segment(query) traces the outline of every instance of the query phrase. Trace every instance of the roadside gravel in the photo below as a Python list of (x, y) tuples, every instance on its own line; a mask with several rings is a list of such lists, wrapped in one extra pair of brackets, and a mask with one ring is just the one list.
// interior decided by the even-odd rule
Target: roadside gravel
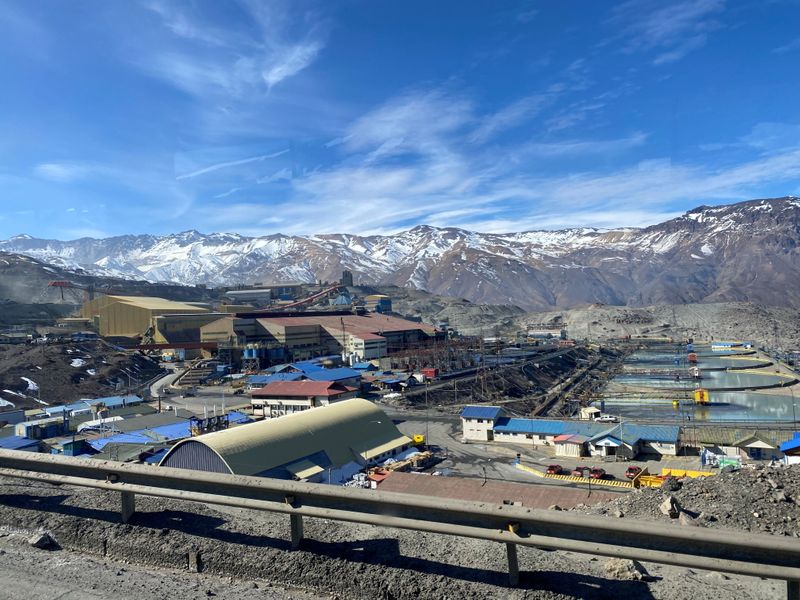
[[(649, 564), (643, 566), (652, 581), (612, 578), (611, 573), (630, 573), (628, 568), (608, 567), (606, 558), (520, 547), (521, 582), (519, 588), (507, 588), (505, 550), (498, 543), (306, 518), (304, 545), (300, 551), (289, 551), (289, 526), (287, 517), (237, 509), (220, 511), (198, 504), (137, 497), (137, 512), (133, 524), (119, 524), (119, 494), (0, 478), (0, 531), (27, 539), (35, 531), (49, 531), (62, 550), (28, 550), (51, 561), (60, 555), (67, 562), (40, 571), (45, 586), (63, 576), (72, 587), (81, 587), (80, 579), (70, 579), (81, 565), (87, 574), (104, 573), (104, 565), (126, 560), (150, 574), (131, 578), (143, 582), (135, 598), (193, 598), (195, 593), (209, 591), (221, 598), (249, 598), (241, 591), (253, 582), (268, 582), (282, 589), (296, 589), (331, 598), (376, 600), (490, 598), (559, 600), (564, 598), (693, 600), (704, 597), (759, 599), (781, 598), (784, 590), (780, 583)], [(0, 571), (12, 574), (22, 567), (8, 553), (0, 557)], [(200, 574), (189, 573), (188, 558), (193, 551), (200, 554)], [(208, 577), (227, 577), (219, 587), (213, 587)], [(174, 590), (187, 589), (187, 595), (175, 594)], [(134, 597), (122, 588), (121, 597)], [(90, 556), (83, 563), (78, 553)]]

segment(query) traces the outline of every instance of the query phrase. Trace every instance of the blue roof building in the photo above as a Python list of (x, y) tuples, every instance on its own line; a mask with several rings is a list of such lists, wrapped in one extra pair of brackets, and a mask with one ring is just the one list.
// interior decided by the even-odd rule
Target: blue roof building
[(376, 371), (379, 369), (375, 365), (369, 362), (358, 362), (352, 365), (352, 369), (363, 371)]
[(590, 421), (516, 418), (504, 416), (501, 407), (483, 406), (467, 406), (461, 413), (464, 439), (479, 441), (502, 441), (555, 447), (557, 455), (578, 457), (587, 452), (598, 456), (619, 455), (631, 458), (642, 451), (659, 454), (676, 455), (679, 445), (680, 426), (674, 425), (643, 425), (635, 423), (618, 423), (612, 425)]
[(0, 438), (0, 449), (11, 450), (38, 452), (39, 446), (39, 441), (15, 435), (2, 438)]
[(495, 420), (503, 413), (502, 408), (494, 406), (467, 406), (462, 411), (460, 417), (466, 419), (486, 419)]
[(247, 382), (250, 387), (263, 387), (270, 383), (278, 381), (298, 381), (307, 377), (304, 373), (295, 371), (291, 371), (287, 372), (281, 372), (268, 375), (255, 375), (248, 378)]
[(800, 455), (800, 432), (794, 432), (792, 439), (785, 442), (781, 443), (779, 448), (782, 453), (789, 455)]
[(113, 409), (140, 404), (144, 401), (139, 396), (133, 395), (127, 395), (123, 396), (115, 396), (93, 399), (83, 399), (66, 405), (52, 406), (44, 408), (44, 412), (49, 416), (61, 416), (64, 412), (68, 416), (76, 413), (91, 412), (92, 407), (103, 405), (108, 408)]
[(314, 381), (322, 381), (345, 382), (352, 380), (355, 382), (361, 378), (361, 372), (357, 370), (349, 368), (335, 368), (329, 369), (312, 370), (305, 373), (306, 377)]

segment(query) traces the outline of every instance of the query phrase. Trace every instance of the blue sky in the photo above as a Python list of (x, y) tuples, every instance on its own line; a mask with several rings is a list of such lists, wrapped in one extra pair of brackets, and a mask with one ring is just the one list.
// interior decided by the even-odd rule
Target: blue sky
[(0, 10), (0, 237), (22, 233), (64, 239), (132, 233), (167, 233), (191, 229), (244, 233), (389, 233), (422, 223), (495, 232), (585, 226), (641, 226), (669, 218), (698, 205), (800, 193), (800, 5), (797, 1), (631, 0), (624, 2), (505, 2), (343, 0), (335, 2), (278, 1), (76, 0), (4, 0)]

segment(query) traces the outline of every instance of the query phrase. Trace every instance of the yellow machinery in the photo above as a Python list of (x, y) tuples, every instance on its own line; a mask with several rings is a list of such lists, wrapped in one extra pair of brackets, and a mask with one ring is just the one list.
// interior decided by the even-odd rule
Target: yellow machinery
[(696, 404), (705, 405), (709, 404), (709, 396), (708, 391), (702, 388), (696, 388), (693, 393), (694, 400)]
[(412, 438), (413, 445), (417, 446), (421, 446), (425, 445), (425, 436), (421, 434), (414, 434)]

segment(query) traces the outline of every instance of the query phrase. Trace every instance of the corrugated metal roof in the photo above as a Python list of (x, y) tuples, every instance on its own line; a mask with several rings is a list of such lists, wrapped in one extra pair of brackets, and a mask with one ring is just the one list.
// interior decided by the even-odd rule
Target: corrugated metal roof
[(780, 451), (785, 453), (791, 451), (800, 450), (800, 432), (794, 432), (793, 438), (787, 441), (780, 444)]
[(263, 387), (252, 392), (252, 398), (275, 397), (297, 397), (320, 396), (334, 396), (355, 390), (355, 389), (335, 382), (327, 381), (318, 381), (304, 380), (302, 381), (280, 381), (270, 383)]
[(133, 296), (108, 296), (109, 299), (113, 299), (126, 304), (149, 310), (165, 310), (180, 311), (190, 313), (202, 313), (209, 312), (208, 309), (195, 306), (187, 303), (177, 302), (157, 297)]
[(677, 442), (680, 430), (680, 426), (660, 425), (641, 425), (630, 423), (617, 424), (610, 427), (606, 424), (582, 421), (560, 421), (501, 417), (497, 419), (494, 427), (495, 431), (507, 433), (523, 433), (537, 435), (551, 435), (556, 436), (568, 434), (573, 435), (584, 435), (593, 440), (609, 435), (613, 435), (629, 444), (634, 444), (640, 440), (670, 443)]
[(15, 435), (0, 439), (0, 448), (10, 450), (18, 450), (35, 446), (38, 446), (39, 441)]
[(356, 370), (377, 370), (376, 366), (369, 362), (359, 362), (352, 365), (352, 368)]
[(490, 419), (495, 420), (502, 412), (502, 408), (495, 406), (467, 406), (462, 410), (461, 417), (464, 418)]
[(358, 336), (363, 333), (379, 334), (407, 331), (420, 330), (430, 335), (435, 333), (435, 327), (422, 323), (378, 313), (370, 313), (366, 315), (309, 316), (296, 316), (271, 317), (265, 316), (258, 319), (260, 323), (271, 323), (282, 327), (291, 326), (308, 326), (317, 325), (340, 334), (342, 330), (342, 322), (346, 333)]
[(133, 395), (127, 395), (123, 396), (115, 396), (93, 399), (83, 399), (69, 404), (47, 407), (43, 410), (50, 415), (59, 415), (65, 412), (70, 413), (78, 411), (85, 411), (90, 410), (92, 406), (97, 406), (102, 404), (111, 409), (141, 404), (144, 401), (139, 396)]
[[(401, 434), (388, 416), (371, 402), (361, 399), (350, 399), (327, 406), (315, 408), (291, 415), (244, 425), (195, 437), (176, 444), (160, 463), (164, 466), (170, 466), (170, 457), (188, 444), (199, 444), (207, 448), (224, 461), (230, 471), (235, 474), (254, 475), (295, 462), (318, 452), (324, 452), (330, 459), (333, 467), (337, 468), (357, 460), (359, 452), (371, 453), (377, 448), (392, 443), (401, 445), (410, 444), (411, 440)], [(371, 440), (371, 447), (359, 447), (357, 442), (364, 439)], [(196, 460), (201, 462), (204, 458), (198, 455)]]
[(108, 424), (109, 428), (121, 433), (127, 433), (139, 431), (156, 427), (178, 423), (184, 423), (195, 414), (184, 409), (179, 409), (177, 417), (172, 411), (124, 419), (121, 421), (116, 421)]
[(528, 433), (542, 435), (560, 435), (566, 433), (566, 422), (560, 421), (552, 421), (529, 419), (501, 417), (496, 421), (493, 430), (506, 433)]
[(109, 444), (137, 444), (144, 445), (179, 440), (189, 437), (191, 434), (189, 427), (189, 420), (178, 423), (171, 424), (145, 429), (136, 430), (124, 433), (120, 433), (107, 437), (88, 441), (89, 445), (96, 450), (101, 451)]
[(256, 375), (248, 378), (248, 384), (265, 385), (273, 382), (282, 381), (297, 381), (303, 379), (306, 375), (300, 372), (283, 372), (279, 373), (275, 373), (271, 375)]
[(747, 436), (751, 436), (757, 433), (766, 439), (774, 446), (778, 447), (781, 443), (791, 439), (792, 435), (791, 431), (765, 430), (756, 430), (752, 428), (740, 428), (734, 429), (721, 427), (707, 426), (693, 428), (688, 432), (685, 428), (682, 436), (686, 439), (701, 444), (708, 444), (726, 446), (733, 446), (735, 442)]
[(298, 479), (306, 479), (323, 471), (324, 471), (324, 468), (308, 459), (303, 459), (284, 467)]
[(189, 420), (184, 422), (165, 425), (142, 430), (139, 433), (151, 439), (158, 441), (171, 441), (178, 440), (191, 436)]
[(252, 421), (251, 417), (247, 414), (236, 411), (232, 411), (228, 413), (228, 420), (229, 424), (241, 424), (253, 422)]
[(326, 369), (316, 361), (301, 361), (293, 363), (289, 366), (305, 373), (313, 371), (318, 371)]
[(677, 443), (680, 432), (680, 426), (662, 425), (643, 425), (632, 423), (620, 423), (600, 434), (594, 436), (590, 441), (595, 441), (610, 435), (625, 442), (630, 445), (634, 445), (643, 440), (648, 442)]
[(325, 369), (308, 371), (305, 376), (314, 381), (338, 381), (348, 379), (361, 377), (361, 373), (355, 369), (345, 368), (335, 368), (331, 369)]

